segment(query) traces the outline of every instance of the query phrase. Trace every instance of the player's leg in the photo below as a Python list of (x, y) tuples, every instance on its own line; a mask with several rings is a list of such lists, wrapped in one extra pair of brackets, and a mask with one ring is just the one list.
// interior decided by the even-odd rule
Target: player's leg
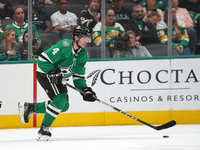
[(36, 76), (40, 84), (46, 92), (50, 99), (54, 100), (50, 102), (48, 102), (36, 103), (35, 108), (35, 112), (38, 113), (45, 113), (45, 115), (41, 126), (39, 131), (38, 132), (38, 140), (48, 140), (49, 137), (51, 137), (51, 133), (49, 132), (49, 128), (58, 115), (67, 104), (69, 108), (69, 105), (68, 100), (66, 95), (67, 91), (67, 88), (61, 84), (52, 84), (47, 76), (38, 72), (37, 72)]
[[(46, 109), (47, 105), (53, 100), (48, 100), (50, 101), (40, 102), (35, 104), (26, 102), (20, 102), (18, 103), (19, 113), (21, 123), (28, 123), (29, 121), (30, 116), (35, 112), (38, 113), (45, 113), (46, 111)], [(57, 92), (53, 89), (57, 86), (52, 85), (47, 75), (43, 73), (36, 72), (36, 76), (38, 81), (49, 97), (50, 99), (54, 99), (52, 98), (58, 93), (54, 93)], [(67, 90), (63, 90), (64, 92)], [(58, 90), (57, 88), (56, 90)]]
[(69, 98), (68, 94), (66, 94), (68, 102), (67, 104), (66, 102), (66, 104), (63, 108), (61, 112), (66, 112), (69, 108)]
[(52, 124), (59, 114), (63, 109), (63, 108), (67, 106), (68, 109), (69, 105), (66, 94), (64, 93), (62, 93), (58, 95), (53, 98), (53, 102), (50, 103), (47, 107), (45, 115), (41, 126), (39, 131), (38, 132), (38, 136), (37, 140), (48, 140), (50, 136), (51, 138), (51, 132), (50, 134), (49, 128)]

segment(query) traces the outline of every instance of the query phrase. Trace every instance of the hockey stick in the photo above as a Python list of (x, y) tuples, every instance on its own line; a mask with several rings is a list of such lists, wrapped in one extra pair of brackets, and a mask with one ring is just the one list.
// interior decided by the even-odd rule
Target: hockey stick
[[(137, 121), (150, 127), (156, 130), (160, 130), (169, 128), (175, 125), (176, 125), (176, 121), (174, 120), (171, 121), (162, 125), (156, 126), (154, 126), (139, 119), (119, 109), (99, 99), (96, 99), (96, 101), (97, 101), (108, 106), (109, 107), (127, 116)], [(65, 79), (63, 79), (62, 82), (62, 84), (67, 86), (85, 95), (86, 93), (83, 91), (67, 83)]]

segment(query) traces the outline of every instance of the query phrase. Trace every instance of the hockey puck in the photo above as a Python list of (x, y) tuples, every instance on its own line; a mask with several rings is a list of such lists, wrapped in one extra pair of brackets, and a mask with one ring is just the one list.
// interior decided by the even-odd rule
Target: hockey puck
[(169, 138), (169, 136), (165, 135), (163, 135), (163, 138)]

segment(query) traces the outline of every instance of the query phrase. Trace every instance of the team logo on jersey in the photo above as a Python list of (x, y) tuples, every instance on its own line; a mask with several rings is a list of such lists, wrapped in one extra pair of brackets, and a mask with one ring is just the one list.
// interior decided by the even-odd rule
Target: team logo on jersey
[(147, 31), (149, 30), (147, 26), (145, 26), (144, 30)]
[(65, 41), (63, 41), (62, 44), (64, 47), (69, 47), (70, 46), (69, 42)]
[(0, 3), (0, 8), (3, 9), (4, 9), (5, 4)]
[(67, 68), (59, 66), (60, 70), (61, 70), (62, 74), (64, 77), (67, 76), (72, 75), (73, 74), (71, 70), (72, 66), (70, 66)]

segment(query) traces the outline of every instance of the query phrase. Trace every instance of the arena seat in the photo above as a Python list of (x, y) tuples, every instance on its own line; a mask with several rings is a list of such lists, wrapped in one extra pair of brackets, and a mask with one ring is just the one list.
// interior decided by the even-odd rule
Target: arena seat
[(59, 10), (59, 7), (56, 5), (49, 4), (45, 4), (42, 10), (43, 11), (45, 12), (50, 16), (54, 13)]
[(7, 26), (8, 25), (15, 22), (15, 19), (2, 19), (1, 22), (2, 26), (2, 30), (5, 31), (5, 29)]
[(80, 12), (85, 9), (86, 9), (85, 5), (81, 4), (70, 4), (70, 2), (67, 8), (67, 10), (75, 14), (76, 14), (76, 15), (79, 19), (80, 15)]
[(93, 46), (88, 44), (85, 48), (86, 48), (88, 52), (89, 58), (101, 58), (101, 46)]
[(65, 32), (60, 32), (60, 40), (65, 39), (72, 39), (72, 32), (63, 31)]
[(25, 4), (26, 2), (26, 0), (11, 0), (12, 5), (15, 4)]
[(138, 4), (132, 1), (131, 3), (131, 1), (127, 1), (125, 0), (122, 6), (123, 7), (124, 7), (131, 11), (132, 12), (134, 6)]
[(41, 44), (41, 45), (44, 49), (45, 50), (49, 48), (53, 45), (57, 43), (59, 40), (59, 35), (57, 33), (51, 32), (43, 32), (39, 33), (39, 35), (42, 43)]
[(167, 44), (157, 43), (154, 43), (146, 45), (145, 46), (152, 56), (168, 56), (168, 45)]

